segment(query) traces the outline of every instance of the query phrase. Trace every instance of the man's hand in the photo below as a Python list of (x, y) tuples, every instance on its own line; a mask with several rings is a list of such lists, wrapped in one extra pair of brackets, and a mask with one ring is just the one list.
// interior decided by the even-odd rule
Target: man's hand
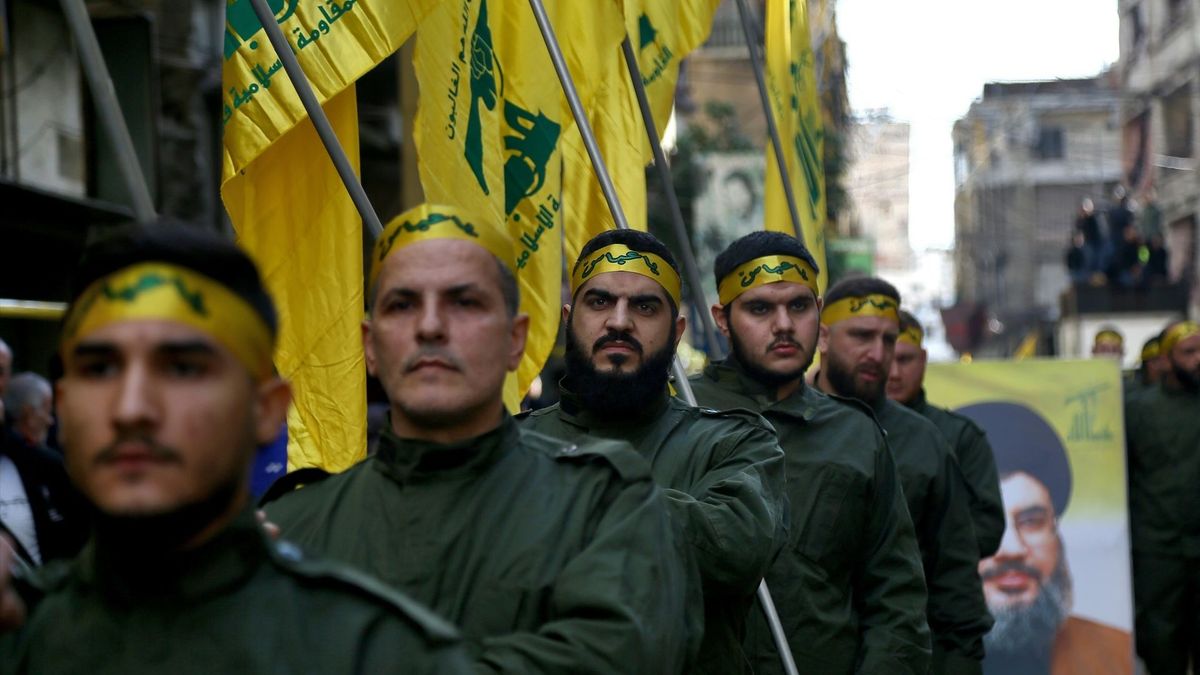
[(256, 511), (256, 517), (260, 525), (266, 534), (273, 540), (278, 540), (280, 536), (281, 532), (280, 528), (276, 525), (268, 520), (267, 515), (263, 510), (260, 509)]
[(12, 574), (17, 562), (17, 555), (13, 546), (7, 536), (0, 535), (0, 632), (10, 632), (14, 631), (22, 626), (26, 617), (26, 609), (25, 604), (17, 592), (12, 582)]

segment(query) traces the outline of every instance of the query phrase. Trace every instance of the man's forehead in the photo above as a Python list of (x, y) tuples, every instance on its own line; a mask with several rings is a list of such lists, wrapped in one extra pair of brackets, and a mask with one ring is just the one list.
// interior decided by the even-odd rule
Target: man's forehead
[(181, 344), (203, 344), (219, 350), (219, 342), (215, 337), (188, 324), (168, 320), (150, 319), (116, 321), (105, 325), (80, 337), (75, 346), (75, 351), (98, 348), (122, 350), (127, 349), (150, 349)]
[(837, 322), (831, 328), (847, 331), (867, 331), (899, 335), (899, 326), (897, 322), (888, 318), (877, 316), (853, 316)]
[(807, 286), (801, 283), (786, 281), (782, 281), (754, 287), (744, 292), (733, 302), (769, 302), (773, 303), (784, 302), (789, 302), (799, 298), (806, 298), (815, 301), (815, 293)]
[(464, 240), (436, 239), (416, 242), (394, 252), (384, 261), (379, 280), (381, 292), (398, 286), (415, 290), (448, 289), (465, 285), (477, 285), (481, 287), (499, 287), (499, 273), (497, 261), (491, 253), (481, 246)]
[(666, 303), (668, 294), (661, 285), (652, 279), (640, 274), (629, 272), (615, 271), (597, 275), (580, 286), (577, 294), (581, 297), (589, 292), (593, 291), (619, 297), (642, 296), (653, 295)]
[(1048, 489), (1042, 481), (1028, 473), (1023, 471), (1017, 471), (1004, 475), (1001, 479), (1001, 489), (1003, 502), (1010, 511), (1016, 511), (1039, 506), (1053, 511), (1054, 507)]

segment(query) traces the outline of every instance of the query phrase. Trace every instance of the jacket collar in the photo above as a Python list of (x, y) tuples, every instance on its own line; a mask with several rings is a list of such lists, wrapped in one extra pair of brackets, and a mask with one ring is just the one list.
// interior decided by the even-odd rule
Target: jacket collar
[(505, 451), (519, 443), (519, 429), (511, 416), (506, 411), (497, 427), (479, 436), (447, 444), (415, 439), (405, 439), (398, 436), (391, 429), (390, 419), (385, 423), (374, 458), (374, 465), (394, 480), (403, 483), (453, 479), (481, 473), (491, 466)]
[(820, 395), (817, 391), (802, 380), (798, 389), (786, 398), (779, 401), (774, 400), (774, 391), (751, 376), (732, 353), (723, 361), (711, 363), (705, 368), (704, 375), (722, 387), (753, 399), (758, 406), (759, 410), (777, 412), (809, 422), (816, 413)]

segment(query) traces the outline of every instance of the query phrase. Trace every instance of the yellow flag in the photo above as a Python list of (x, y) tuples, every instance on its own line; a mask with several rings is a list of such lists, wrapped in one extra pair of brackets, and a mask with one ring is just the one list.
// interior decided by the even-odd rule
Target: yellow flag
[[(629, 35), (659, 136), (665, 131), (673, 105), (681, 60), (707, 38), (719, 0), (685, 0), (669, 3), (640, 0), (624, 0), (611, 6), (610, 11), (590, 22), (573, 23), (563, 27), (563, 42), (573, 44), (589, 38), (599, 40), (595, 47), (601, 55), (592, 71), (601, 73), (594, 101), (585, 102), (598, 147), (605, 161), (630, 227), (645, 232), (647, 225), (645, 166), (654, 160), (635, 93), (619, 43)], [(568, 134), (565, 145), (564, 200), (566, 211), (565, 248), (569, 263), (577, 258), (583, 245), (596, 235), (615, 226), (580, 135), (577, 130)]]
[[(823, 293), (827, 286), (824, 228), (826, 213), (823, 159), (824, 131), (817, 90), (808, 21), (806, 0), (767, 0), (766, 31), (766, 70), (769, 98), (779, 129), (788, 171), (795, 196), (805, 242), (820, 266), (819, 287)], [(773, 150), (767, 147), (767, 173), (765, 179), (765, 229), (792, 234), (794, 230)]]
[[(359, 326), (363, 311), (362, 237), (360, 220), (248, 0), (227, 0), (224, 48), (222, 121), (224, 141), (222, 197), (242, 244), (256, 260), (277, 303), (282, 323), (275, 367), (294, 383), (295, 399), (288, 416), (288, 468), (314, 466), (338, 472), (365, 454), (365, 378)], [(357, 120), (353, 82), (401, 45), (436, 0), (328, 0), (268, 0), (351, 160), (357, 168)]]
[(1037, 348), (1040, 335), (1039, 331), (1035, 328), (1026, 335), (1016, 349), (1013, 355), (1013, 359), (1018, 361), (1037, 356)]
[[(573, 125), (569, 109), (527, 0), (464, 0), (436, 8), (421, 25), (413, 60), (421, 92), (415, 129), (422, 186), (428, 200), (456, 205), (505, 223), (517, 246), (522, 310), (532, 318), (524, 359), (506, 387), (506, 403), (512, 410), (542, 368), (556, 340), (561, 309), (564, 137)], [(555, 27), (587, 24), (612, 1), (549, 0), (545, 7)], [(562, 39), (567, 64), (576, 75), (586, 70), (598, 37), (591, 33), (576, 45)], [(578, 79), (583, 100), (591, 100), (597, 78)]]

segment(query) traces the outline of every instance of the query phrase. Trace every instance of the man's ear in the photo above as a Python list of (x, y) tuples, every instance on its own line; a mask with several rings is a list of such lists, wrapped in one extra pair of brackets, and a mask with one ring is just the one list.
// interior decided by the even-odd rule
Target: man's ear
[(263, 382), (257, 384), (255, 404), (255, 433), (256, 441), (261, 445), (268, 444), (278, 436), (280, 429), (286, 422), (288, 409), (292, 399), (291, 385), (284, 379), (277, 377), (272, 377)]
[(829, 349), (829, 333), (830, 329), (827, 325), (822, 323), (819, 327), (818, 344), (818, 348), (821, 354), (826, 354)]
[(516, 371), (524, 354), (530, 323), (530, 318), (528, 314), (518, 314), (512, 321), (512, 326), (510, 334), (511, 342), (507, 367), (508, 371)]
[(683, 314), (679, 314), (675, 320), (675, 346), (678, 347), (686, 329), (687, 323), (686, 318)]
[(727, 338), (730, 338), (729, 324), (724, 305), (715, 302), (710, 308), (710, 311), (715, 324), (720, 332)]
[(566, 303), (562, 306), (561, 315), (561, 320), (565, 325), (569, 319), (570, 314), (572, 306), (568, 303)]

